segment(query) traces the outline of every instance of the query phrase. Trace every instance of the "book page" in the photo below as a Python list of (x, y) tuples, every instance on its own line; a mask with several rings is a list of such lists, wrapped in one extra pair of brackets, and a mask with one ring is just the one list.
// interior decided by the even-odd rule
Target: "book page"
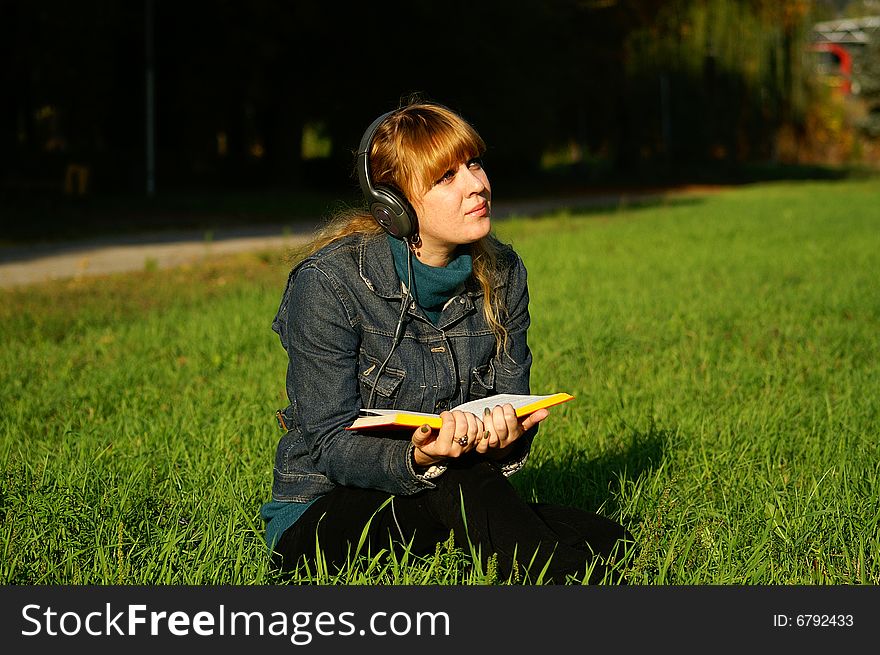
[(359, 411), (363, 414), (372, 415), (380, 415), (385, 416), (399, 414), (404, 414), (429, 417), (436, 417), (436, 414), (412, 411), (403, 409), (382, 409), (370, 408), (368, 409), (364, 408)]
[(551, 397), (557, 394), (542, 395), (500, 394), (464, 403), (454, 408), (463, 411), (467, 411), (479, 416), (483, 415), (484, 408), (488, 407), (491, 409), (498, 405), (509, 403), (516, 409)]
[[(486, 406), (491, 409), (498, 405), (509, 403), (516, 409), (559, 395), (560, 394), (538, 395), (506, 394), (500, 394), (484, 398), (470, 401), (451, 408), (472, 413), (481, 417)], [(407, 414), (416, 416), (435, 417), (439, 415), (402, 409), (386, 409), (364, 408), (359, 411), (364, 415), (377, 415), (386, 416), (398, 414)]]

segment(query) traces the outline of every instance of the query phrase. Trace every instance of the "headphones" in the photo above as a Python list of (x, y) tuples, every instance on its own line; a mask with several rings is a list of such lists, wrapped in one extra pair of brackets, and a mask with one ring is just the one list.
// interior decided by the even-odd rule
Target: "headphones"
[(369, 207), (370, 214), (389, 235), (402, 240), (416, 236), (418, 232), (417, 214), (401, 192), (384, 185), (373, 186), (371, 176), (369, 156), (373, 138), (378, 127), (385, 119), (397, 110), (393, 110), (380, 116), (368, 127), (363, 136), (356, 157), (356, 168), (360, 187)]
[[(418, 230), (416, 213), (403, 194), (396, 190), (384, 185), (374, 186), (371, 177), (369, 155), (374, 135), (379, 125), (396, 111), (390, 111), (380, 116), (372, 122), (363, 135), (356, 157), (356, 168), (360, 187), (369, 207), (370, 214), (388, 234), (398, 239), (409, 240), (417, 238)], [(405, 311), (412, 296), (412, 281), (411, 252), (407, 247), (407, 275), (406, 294), (402, 296), (400, 312), (391, 347), (388, 354), (376, 373), (376, 382), (390, 359), (399, 342), (404, 322)], [(377, 385), (373, 385), (366, 407), (372, 408)]]

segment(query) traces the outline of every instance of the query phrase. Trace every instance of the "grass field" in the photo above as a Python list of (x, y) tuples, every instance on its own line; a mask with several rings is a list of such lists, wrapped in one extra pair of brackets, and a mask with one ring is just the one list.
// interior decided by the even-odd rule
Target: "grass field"
[[(544, 501), (570, 503), (608, 515), (629, 526), (642, 547), (629, 576), (636, 584), (878, 584), (880, 577), (880, 183), (861, 181), (764, 184), (653, 206), (499, 222), (495, 231), (521, 253), (530, 272), (534, 393), (569, 391), (577, 400), (558, 408), (542, 430), (527, 467), (512, 479), (525, 496)], [(272, 413), (284, 404), (285, 355), (270, 325), (289, 269), (283, 253), (269, 252), (215, 261), (192, 268), (62, 282), (0, 293), (0, 510), (2, 517), (0, 580), (6, 584), (257, 584), (277, 581), (269, 568), (258, 510), (269, 494), (274, 447), (279, 434)], [(299, 583), (493, 583), (492, 574), (469, 565), (467, 555), (445, 545), (425, 561), (381, 555), (356, 563), (338, 576), (322, 570), (303, 572)]]

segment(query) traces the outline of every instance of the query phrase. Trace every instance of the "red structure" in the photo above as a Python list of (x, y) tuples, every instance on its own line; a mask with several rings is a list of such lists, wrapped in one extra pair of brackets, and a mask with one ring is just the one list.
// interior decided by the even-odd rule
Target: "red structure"
[(852, 91), (852, 56), (846, 48), (838, 43), (814, 43), (810, 48), (813, 52), (824, 53), (825, 60), (819, 66), (819, 70), (829, 81), (832, 85), (839, 89), (846, 95), (850, 95)]
[(845, 95), (860, 95), (861, 87), (859, 80), (859, 62), (864, 59), (869, 45), (880, 38), (880, 15), (833, 20), (817, 23), (812, 27), (811, 44), (810, 48), (816, 57), (816, 69), (818, 74), (824, 77), (826, 81)]

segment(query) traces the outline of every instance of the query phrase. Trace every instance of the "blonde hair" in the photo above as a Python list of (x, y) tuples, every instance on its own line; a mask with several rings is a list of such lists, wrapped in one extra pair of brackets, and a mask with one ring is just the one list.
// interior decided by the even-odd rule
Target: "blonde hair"
[[(413, 102), (398, 109), (379, 125), (373, 138), (370, 156), (372, 183), (397, 189), (408, 199), (419, 197), (432, 187), (433, 182), (449, 169), (482, 154), (486, 148), (485, 143), (472, 126), (456, 113), (445, 107), (431, 103)], [(505, 353), (508, 335), (503, 323), (506, 317), (503, 301), (495, 291), (499, 278), (499, 256), (503, 246), (490, 234), (471, 244), (474, 278), (478, 281), (484, 296), (483, 315), (495, 338), (499, 353)], [(336, 212), (301, 253), (307, 256), (340, 239), (353, 234), (377, 235), (385, 231), (365, 208), (345, 208)]]

